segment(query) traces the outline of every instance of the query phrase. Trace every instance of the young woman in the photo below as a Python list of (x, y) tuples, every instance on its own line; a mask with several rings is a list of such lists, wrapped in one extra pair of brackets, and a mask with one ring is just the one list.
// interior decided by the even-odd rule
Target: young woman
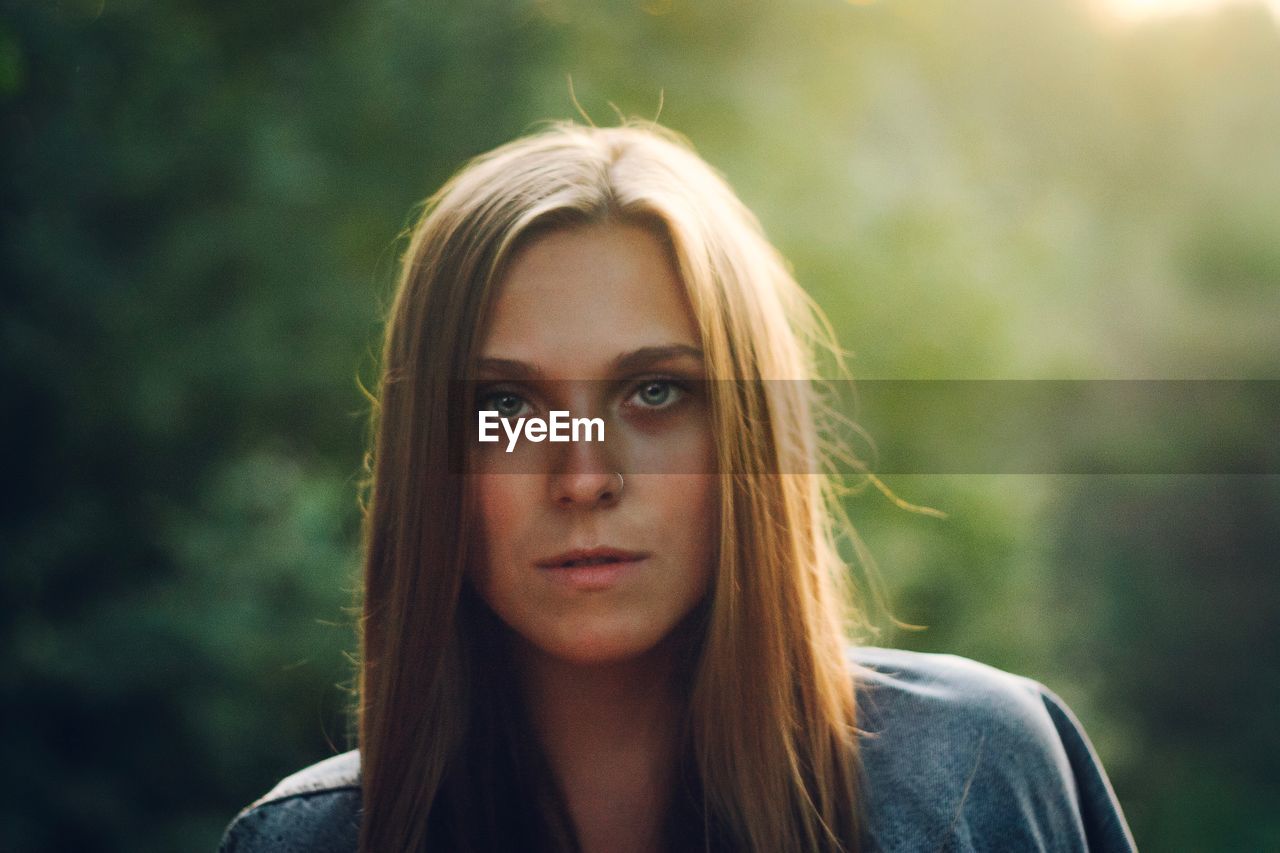
[[(1097, 758), (1068, 710), (1040, 685), (963, 659), (850, 647), (846, 632), (854, 615), (837, 550), (832, 484), (821, 475), (816, 405), (807, 382), (833, 337), (751, 215), (721, 178), (672, 133), (651, 125), (598, 128), (561, 124), (479, 156), (432, 197), (412, 237), (387, 331), (366, 529), (358, 749), (292, 775), (237, 817), (224, 837), (223, 850), (826, 851), (948, 849), (1131, 849), (1132, 839)], [(547, 440), (555, 411), (600, 421), (602, 434)]]

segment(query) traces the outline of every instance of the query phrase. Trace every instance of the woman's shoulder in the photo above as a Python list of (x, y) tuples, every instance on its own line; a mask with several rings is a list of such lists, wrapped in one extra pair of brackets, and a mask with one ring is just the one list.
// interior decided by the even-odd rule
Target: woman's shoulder
[(321, 761), (285, 778), (267, 793), (240, 812), (227, 828), (220, 847), (220, 853), (256, 853), (260, 851), (316, 851), (320, 853), (349, 853), (356, 849), (359, 835), (360, 783), (360, 754), (354, 750)]
[(849, 650), (858, 683), (860, 743), (869, 830), (883, 849), (913, 849), (996, 840), (1006, 849), (1132, 850), (1133, 840), (1102, 766), (1077, 719), (1060, 699), (1040, 683), (962, 657), (863, 647)]
[[(875, 847), (886, 850), (987, 848), (1042, 850), (1133, 850), (1133, 840), (1103, 769), (1079, 722), (1063, 702), (1040, 683), (960, 657), (861, 647), (849, 650), (858, 688), (860, 745), (867, 829)], [(288, 777), (240, 813), (226, 830), (221, 853), (254, 853), (267, 850), (354, 851), (358, 844), (360, 804), (360, 755), (355, 750), (324, 760)]]
[(941, 733), (969, 734), (973, 728), (1014, 737), (1033, 737), (1047, 733), (1046, 698), (1052, 694), (1040, 683), (958, 655), (911, 652), (888, 648), (854, 647), (849, 651), (860, 696), (859, 710), (866, 720), (890, 719), (898, 725), (930, 725)]

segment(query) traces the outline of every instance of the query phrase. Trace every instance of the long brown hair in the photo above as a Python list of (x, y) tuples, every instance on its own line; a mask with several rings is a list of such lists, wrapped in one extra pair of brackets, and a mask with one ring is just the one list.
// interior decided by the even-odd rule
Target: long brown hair
[(503, 692), (513, 680), (495, 637), (495, 620), (464, 583), (475, 529), (460, 460), (466, 459), (465, 384), (483, 336), (491, 297), (516, 247), (546, 229), (613, 221), (645, 224), (664, 237), (688, 295), (704, 349), (708, 378), (787, 381), (710, 382), (712, 423), (721, 488), (717, 564), (690, 649), (683, 751), (682, 816), (697, 826), (692, 845), (754, 851), (848, 851), (860, 846), (856, 708), (845, 638), (852, 611), (834, 535), (832, 484), (818, 471), (816, 401), (808, 386), (819, 348), (835, 346), (831, 330), (725, 181), (675, 133), (649, 123), (600, 128), (559, 123), (475, 158), (429, 199), (410, 241), (388, 323), (374, 424), (370, 495), (366, 511), (358, 718), (363, 780), (362, 850), (534, 848), (575, 849), (572, 827), (518, 708)]

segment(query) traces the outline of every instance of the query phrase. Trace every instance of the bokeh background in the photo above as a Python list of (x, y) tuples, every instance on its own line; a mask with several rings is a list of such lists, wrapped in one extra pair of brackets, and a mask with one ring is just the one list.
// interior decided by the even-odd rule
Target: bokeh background
[[(417, 204), (466, 159), (550, 119), (579, 117), (568, 87), (597, 123), (659, 114), (731, 180), (837, 326), (856, 376), (884, 378), (1280, 378), (1280, 43), (1275, 11), (1259, 3), (1099, 0), (688, 2), (312, 0), (6, 0), (0, 4), (0, 229), (6, 482), (0, 544), (1, 847), (19, 850), (212, 850), (231, 815), (285, 774), (346, 747), (352, 592), (359, 563), (357, 491), (378, 335), (403, 231)], [(928, 630), (886, 629), (875, 642), (961, 653), (1045, 681), (1072, 705), (1095, 740), (1141, 846), (1154, 850), (1280, 849), (1280, 772), (1280, 477), (1139, 476), (886, 476), (902, 499), (946, 511), (946, 519), (901, 510), (872, 489), (847, 499), (898, 617)]]

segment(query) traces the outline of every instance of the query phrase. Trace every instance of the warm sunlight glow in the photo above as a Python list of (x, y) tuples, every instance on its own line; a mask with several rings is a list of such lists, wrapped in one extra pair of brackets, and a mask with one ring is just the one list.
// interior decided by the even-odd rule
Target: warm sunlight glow
[(1274, 14), (1280, 17), (1280, 0), (1091, 0), (1091, 4), (1107, 16), (1120, 22), (1134, 23), (1153, 18), (1185, 14), (1193, 14), (1210, 12), (1233, 3), (1255, 3), (1269, 7)]

